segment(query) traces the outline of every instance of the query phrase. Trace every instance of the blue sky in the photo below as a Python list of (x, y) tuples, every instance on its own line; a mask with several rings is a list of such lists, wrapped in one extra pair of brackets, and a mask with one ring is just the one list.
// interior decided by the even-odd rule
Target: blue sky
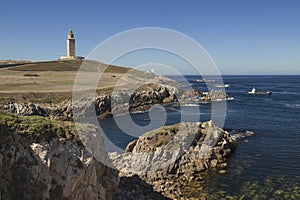
[[(201, 44), (209, 53), (223, 74), (300, 74), (300, 1), (294, 0), (247, 0), (242, 1), (238, 0), (186, 1), (159, 1), (155, 0), (149, 1), (67, 1), (43, 1), (39, 0), (23, 1), (1, 1), (0, 28), (0, 59), (50, 60), (58, 58), (61, 54), (65, 54), (65, 44), (66, 34), (69, 28), (73, 29), (77, 42), (77, 55), (86, 56), (97, 45), (102, 41), (115, 34), (129, 29), (141, 27), (161, 27), (173, 29), (183, 33), (191, 37)], [(130, 65), (130, 62), (120, 64)]]

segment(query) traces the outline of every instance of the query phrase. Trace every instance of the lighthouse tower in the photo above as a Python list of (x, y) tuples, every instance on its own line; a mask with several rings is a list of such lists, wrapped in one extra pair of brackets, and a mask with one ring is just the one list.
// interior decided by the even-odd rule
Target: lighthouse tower
[(71, 58), (76, 56), (75, 49), (75, 38), (73, 33), (71, 29), (70, 29), (68, 33), (67, 44), (67, 57), (70, 57)]
[(67, 42), (67, 56), (61, 56), (59, 60), (71, 60), (84, 59), (84, 57), (78, 56), (76, 56), (75, 45), (75, 39), (73, 31), (70, 29), (68, 33)]

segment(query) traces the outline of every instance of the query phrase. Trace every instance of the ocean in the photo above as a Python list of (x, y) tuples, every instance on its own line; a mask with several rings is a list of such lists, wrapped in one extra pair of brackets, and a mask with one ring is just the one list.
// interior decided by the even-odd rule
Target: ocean
[[(238, 147), (229, 160), (228, 174), (220, 174), (212, 171), (210, 177), (207, 181), (207, 190), (212, 193), (219, 191), (223, 194), (242, 197), (246, 199), (297, 199), (300, 192), (300, 76), (279, 76), (261, 75), (259, 76), (223, 76), (224, 83), (231, 85), (226, 88), (226, 92), (229, 96), (233, 96), (235, 100), (227, 101), (227, 109), (224, 129), (231, 130), (253, 131), (255, 135), (238, 140)], [(101, 126), (111, 140), (119, 147), (124, 149), (128, 143), (135, 138), (122, 132), (115, 123), (113, 118), (111, 117), (100, 121)], [(180, 121), (180, 108), (174, 107), (166, 107), (167, 111), (167, 119), (166, 124), (173, 124)], [(140, 126), (149, 124), (149, 114), (146, 112), (131, 115), (132, 119)], [(200, 120), (205, 121), (210, 120), (211, 112), (211, 108), (210, 104), (199, 104), (200, 114)], [(205, 83), (195, 82), (198, 76), (186, 76), (186, 78), (191, 84), (194, 89), (206, 90)], [(254, 87), (258, 90), (268, 90), (272, 91), (272, 95), (254, 95), (246, 93)]]

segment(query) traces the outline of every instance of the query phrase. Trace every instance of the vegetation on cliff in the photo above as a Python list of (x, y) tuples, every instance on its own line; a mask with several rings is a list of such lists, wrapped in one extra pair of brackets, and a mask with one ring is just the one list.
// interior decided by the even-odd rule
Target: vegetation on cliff
[(51, 140), (52, 138), (56, 136), (60, 138), (72, 139), (74, 137), (78, 137), (76, 133), (74, 125), (72, 122), (53, 120), (44, 117), (38, 116), (24, 116), (9, 114), (8, 113), (4, 114), (2, 113), (0, 116), (0, 125), (1, 127), (5, 126), (19, 134), (30, 138), (34, 141), (46, 140), (47, 141)]
[[(74, 128), (71, 122), (65, 122), (53, 120), (38, 116), (19, 116), (8, 114), (0, 114), (0, 198), (4, 200), (14, 199), (35, 200), (39, 199), (43, 200), (50, 199), (64, 200), (103, 199), (111, 200), (116, 192), (119, 180), (118, 171), (110, 168), (98, 161), (82, 144), (75, 134)], [(99, 150), (101, 155), (105, 155), (104, 144), (101, 142)]]

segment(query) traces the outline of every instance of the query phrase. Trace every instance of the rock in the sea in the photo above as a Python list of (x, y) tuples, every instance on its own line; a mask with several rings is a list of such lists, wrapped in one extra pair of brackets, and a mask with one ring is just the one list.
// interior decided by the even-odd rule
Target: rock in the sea
[(248, 137), (254, 135), (254, 132), (250, 131), (246, 131), (245, 135)]
[(202, 93), (205, 94), (199, 98), (200, 103), (207, 103), (212, 101), (216, 101), (225, 100), (230, 98), (226, 93), (224, 90), (212, 90), (206, 93)]
[(219, 170), (220, 175), (221, 174), (224, 174), (228, 172), (225, 170)]
[[(218, 168), (225, 171), (227, 158), (236, 147), (236, 143), (227, 132), (213, 125), (212, 122), (196, 123), (183, 122), (176, 125), (164, 127), (144, 134), (136, 141), (134, 141), (127, 146), (127, 152), (122, 154), (112, 153), (110, 157), (117, 169), (128, 175), (137, 174), (143, 180), (153, 186), (154, 190), (160, 192), (170, 198), (174, 198), (178, 199), (182, 197), (181, 189), (187, 183), (196, 179), (199, 175), (199, 173), (209, 168)], [(179, 188), (174, 186), (174, 180), (181, 183)]]

